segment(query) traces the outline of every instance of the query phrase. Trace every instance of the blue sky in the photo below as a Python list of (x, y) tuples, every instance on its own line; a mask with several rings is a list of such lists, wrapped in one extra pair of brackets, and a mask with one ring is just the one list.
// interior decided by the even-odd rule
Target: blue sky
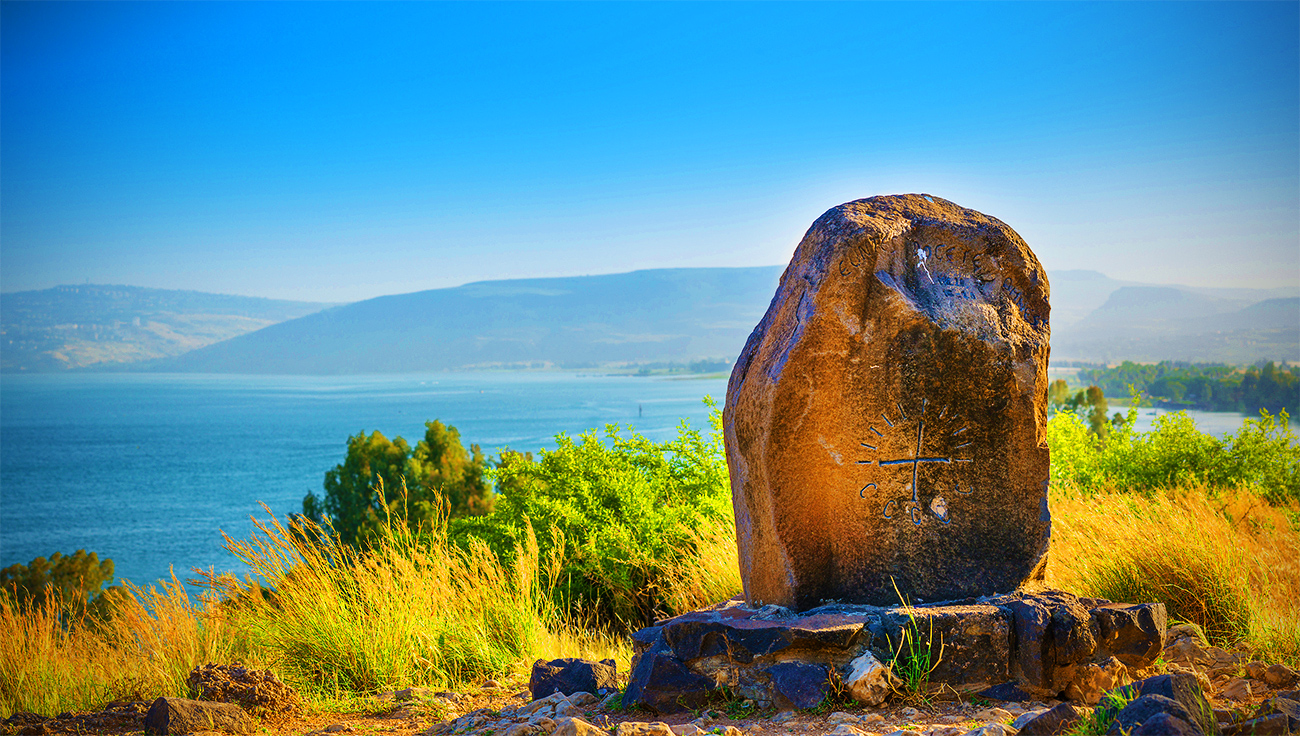
[(813, 218), (840, 202), (881, 193), (929, 192), (1001, 218), (1025, 237), (1048, 269), (1093, 268), (1118, 278), (1209, 286), (1294, 286), (1300, 283), (1300, 11), (1299, 3), (980, 3), (748, 4), (2, 3), (0, 23), (0, 289), (14, 291), (87, 281), (313, 300), (346, 301), (486, 279), (616, 272), (656, 267), (784, 264)]

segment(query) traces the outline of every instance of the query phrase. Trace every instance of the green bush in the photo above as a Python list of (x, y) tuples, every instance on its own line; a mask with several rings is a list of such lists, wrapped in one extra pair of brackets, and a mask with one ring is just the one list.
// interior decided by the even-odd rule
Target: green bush
[(0, 595), (20, 609), (28, 610), (45, 606), (47, 602), (53, 603), (58, 610), (76, 615), (87, 614), (102, 619), (110, 615), (118, 598), (124, 595), (122, 587), (111, 585), (114, 579), (114, 565), (111, 559), (99, 560), (97, 554), (82, 549), (69, 556), (56, 552), (48, 558), (38, 557), (27, 565), (15, 564), (0, 570)]
[(1235, 435), (1218, 438), (1199, 432), (1190, 416), (1180, 412), (1158, 416), (1151, 432), (1139, 433), (1132, 428), (1137, 415), (1133, 409), (1105, 439), (1098, 438), (1080, 416), (1068, 410), (1057, 413), (1048, 423), (1048, 441), (1052, 454), (1052, 483), (1090, 493), (1107, 489), (1146, 491), (1183, 485), (1205, 485), (1221, 488), (1248, 486), (1276, 505), (1300, 500), (1300, 444), (1289, 426), (1286, 411), (1275, 416), (1261, 410), (1260, 419), (1247, 419)]
[(311, 492), (303, 500), (303, 515), (319, 525), (326, 519), (344, 542), (353, 545), (371, 540), (380, 534), (389, 519), (403, 520), (413, 528), (433, 522), (443, 513), (458, 516), (484, 514), (491, 510), (492, 493), (485, 476), (488, 464), (479, 446), (463, 447), (457, 428), (435, 421), (427, 422), (425, 437), (413, 448), (400, 436), (391, 441), (377, 430), (367, 436), (364, 431), (349, 437), (345, 461), (326, 473), (323, 498)]
[(617, 425), (608, 425), (604, 441), (592, 430), (575, 439), (560, 433), (555, 451), (540, 451), (538, 458), (509, 452), (490, 473), (499, 493), (492, 515), (452, 520), (453, 535), (462, 540), (480, 538), (505, 557), (522, 544), (531, 527), (536, 529), (543, 560), (554, 559), (554, 589), (564, 610), (616, 629), (636, 629), (668, 610), (666, 589), (682, 566), (700, 552), (700, 529), (732, 519), (731, 499), (721, 436), (721, 414), (712, 400), (705, 400), (713, 409), (711, 436), (706, 437), (683, 422), (674, 441), (657, 443), (635, 433), (625, 436)]

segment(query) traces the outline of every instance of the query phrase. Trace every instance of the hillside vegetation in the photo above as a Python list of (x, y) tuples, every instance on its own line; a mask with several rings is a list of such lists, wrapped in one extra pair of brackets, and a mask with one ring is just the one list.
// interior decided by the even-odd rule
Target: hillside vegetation
[[(527, 666), (535, 657), (614, 656), (625, 670), (631, 652), (621, 634), (654, 616), (677, 613), (734, 595), (739, 588), (729, 490), (715, 423), (709, 437), (684, 426), (676, 439), (660, 444), (610, 428), (603, 443), (593, 432), (534, 458), (513, 455), (492, 472), (501, 492), (492, 512), (448, 521), (446, 513), (416, 519), (386, 515), (361, 544), (347, 544), (333, 531), (305, 519), (263, 521), (256, 536), (227, 544), (255, 573), (247, 579), (205, 574), (206, 595), (196, 600), (175, 580), (145, 590), (134, 586), (103, 618), (88, 616), (77, 602), (51, 595), (36, 604), (0, 594), (0, 714), (24, 710), (48, 713), (101, 706), (117, 696), (185, 695), (184, 675), (198, 663), (240, 661), (268, 668), (319, 702), (415, 685), (453, 686)], [(1248, 422), (1234, 437), (1214, 438), (1198, 433), (1186, 418), (1171, 414), (1148, 433), (1136, 433), (1125, 421), (1102, 440), (1069, 410), (1051, 418), (1053, 541), (1048, 581), (1082, 595), (1165, 602), (1173, 618), (1197, 623), (1219, 644), (1242, 643), (1266, 659), (1300, 664), (1300, 447), (1284, 416)]]
[(1201, 364), (1167, 361), (1156, 364), (1141, 364), (1126, 361), (1115, 367), (1102, 367), (1079, 370), (1078, 380), (1096, 385), (1108, 395), (1123, 396), (1135, 389), (1162, 406), (1173, 408), (1191, 408), (1210, 411), (1233, 411), (1253, 413), (1262, 409), (1275, 413), (1285, 410), (1292, 416), (1300, 415), (1300, 366), (1278, 366), (1272, 362), (1240, 369), (1226, 364)]
[(77, 285), (34, 291), (0, 294), (0, 370), (7, 372), (42, 372), (94, 366), (124, 365), (176, 355), (320, 310), (330, 305), (127, 286)]

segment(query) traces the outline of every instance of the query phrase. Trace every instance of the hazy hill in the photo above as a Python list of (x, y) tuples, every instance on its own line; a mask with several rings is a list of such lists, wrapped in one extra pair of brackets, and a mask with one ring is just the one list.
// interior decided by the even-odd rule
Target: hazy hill
[(1259, 299), (1261, 295), (1288, 290), (1254, 291), (1239, 289), (1213, 290), (1163, 286), (1123, 286), (1113, 291), (1102, 305), (1073, 325), (1054, 326), (1052, 344), (1053, 360), (1087, 360), (1100, 362), (1177, 360), (1245, 364), (1266, 359), (1300, 361), (1300, 296)]
[(266, 373), (361, 373), (501, 367), (574, 367), (734, 358), (769, 304), (783, 268), (783, 267), (666, 269), (597, 276), (478, 282), (458, 287), (383, 297), (338, 307), (216, 344), (149, 366), (157, 370)]
[(131, 363), (175, 355), (315, 312), (330, 305), (127, 286), (80, 285), (56, 287), (44, 290), (0, 294), (0, 370), (7, 372), (30, 372)]
[[(320, 311), (323, 305), (128, 287), (68, 287), (0, 296), (4, 335), (0, 349), (4, 370), (48, 370), (84, 366), (156, 371), (329, 374), (513, 367), (582, 367), (734, 359), (772, 299), (782, 266), (750, 268), (667, 269), (598, 276), (478, 282), (457, 287), (382, 297)], [(1050, 272), (1052, 306), (1052, 359), (1100, 362), (1178, 360), (1248, 363), (1263, 359), (1300, 361), (1300, 289), (1249, 290), (1154, 286), (1118, 281), (1096, 271)]]
[(1097, 271), (1085, 270), (1049, 271), (1051, 311), (1051, 321), (1054, 331), (1066, 326), (1078, 323), (1104, 304), (1112, 293), (1123, 286), (1134, 283), (1115, 280)]

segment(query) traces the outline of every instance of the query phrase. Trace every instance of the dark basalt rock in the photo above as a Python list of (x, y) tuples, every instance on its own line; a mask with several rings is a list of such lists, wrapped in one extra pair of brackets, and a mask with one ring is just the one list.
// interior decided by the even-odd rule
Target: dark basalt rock
[(1022, 702), (1032, 700), (1033, 696), (1024, 690), (1015, 682), (1007, 682), (984, 690), (977, 693), (979, 697), (989, 700), (1008, 702)]
[(145, 732), (162, 736), (191, 733), (198, 731), (223, 731), (233, 733), (251, 733), (255, 726), (251, 717), (237, 705), (168, 697), (159, 697), (150, 707), (144, 719)]
[(530, 678), (529, 688), (533, 699), (539, 699), (559, 692), (567, 696), (577, 692), (599, 694), (603, 691), (607, 692), (617, 687), (617, 675), (615, 661), (611, 659), (598, 662), (576, 658), (563, 658), (550, 661), (538, 660), (534, 663)]
[(1282, 736), (1295, 732), (1289, 726), (1289, 722), (1286, 715), (1279, 713), (1256, 718), (1226, 727), (1222, 731), (1223, 736)]
[(1067, 733), (1080, 719), (1079, 711), (1069, 703), (1061, 703), (1024, 724), (1016, 736), (1056, 736)]
[(830, 671), (826, 666), (788, 662), (784, 662), (769, 667), (765, 670), (772, 679), (772, 689), (775, 702), (784, 709), (790, 708), (807, 709), (817, 706), (825, 697), (829, 687), (829, 677)]
[[(1178, 723), (1172, 723), (1167, 719), (1171, 717), (1182, 723), (1184, 728), (1199, 736), (1205, 736), (1205, 731), (1195, 726), (1195, 718), (1182, 703), (1166, 696), (1157, 694), (1145, 694), (1128, 703), (1116, 716), (1108, 731), (1109, 736), (1118, 736), (1135, 733), (1139, 727), (1150, 723), (1154, 724), (1157, 714), (1167, 716), (1152, 728), (1179, 728)], [(1181, 731), (1172, 731), (1172, 733), (1181, 733)]]
[[(1300, 693), (1292, 691), (1279, 694), (1260, 704), (1255, 714), (1256, 718), (1274, 715), (1281, 715), (1285, 717), (1288, 731), (1300, 732)], [(1288, 695), (1293, 697), (1284, 697)]]
[(1136, 682), (1126, 687), (1140, 696), (1159, 695), (1179, 703), (1190, 716), (1192, 725), (1201, 733), (1212, 736), (1220, 731), (1211, 706), (1207, 700), (1195, 676), (1187, 673), (1171, 673), (1150, 677)]
[[(665, 620), (634, 634), (637, 656), (623, 702), (629, 706), (642, 705), (664, 713), (703, 703), (714, 689), (723, 685), (736, 695), (760, 701), (819, 702), (821, 696), (784, 693), (785, 674), (775, 675), (773, 667), (788, 663), (815, 669), (798, 669), (819, 683), (832, 669), (845, 679), (852, 660), (867, 651), (886, 662), (896, 650), (904, 629), (915, 625), (917, 633), (944, 651), (930, 677), (933, 689), (966, 693), (988, 692), (987, 697), (1021, 700), (1059, 696), (1077, 673), (1080, 662), (1105, 661), (1116, 654), (1103, 646), (1111, 641), (1125, 647), (1134, 668), (1153, 665), (1164, 635), (1165, 619), (1163, 604), (1126, 605), (1094, 600), (1091, 610), (1071, 594), (1049, 591), (1037, 594), (1021, 593), (903, 609), (832, 603), (800, 614), (779, 607), (749, 608), (739, 599)], [(1104, 637), (1093, 615), (1101, 609), (1110, 627)], [(1139, 659), (1133, 652), (1150, 652), (1150, 659)]]
[(1128, 732), (1121, 732), (1126, 736), (1199, 736), (1200, 732), (1193, 727), (1189, 722), (1171, 714), (1162, 712), (1155, 715), (1141, 725)]
[(1164, 608), (1157, 604), (1123, 605), (1106, 601), (1091, 608), (1091, 618), (1096, 630), (1098, 646), (1109, 652), (1129, 667), (1139, 667), (1140, 663), (1152, 661), (1159, 656), (1163, 643), (1157, 633), (1163, 631), (1167, 625)]
[(660, 713), (673, 713), (703, 705), (715, 689), (715, 681), (694, 672), (673, 655), (670, 649), (660, 640), (650, 648), (634, 657), (628, 684), (624, 691), (622, 702), (625, 707), (642, 706)]

